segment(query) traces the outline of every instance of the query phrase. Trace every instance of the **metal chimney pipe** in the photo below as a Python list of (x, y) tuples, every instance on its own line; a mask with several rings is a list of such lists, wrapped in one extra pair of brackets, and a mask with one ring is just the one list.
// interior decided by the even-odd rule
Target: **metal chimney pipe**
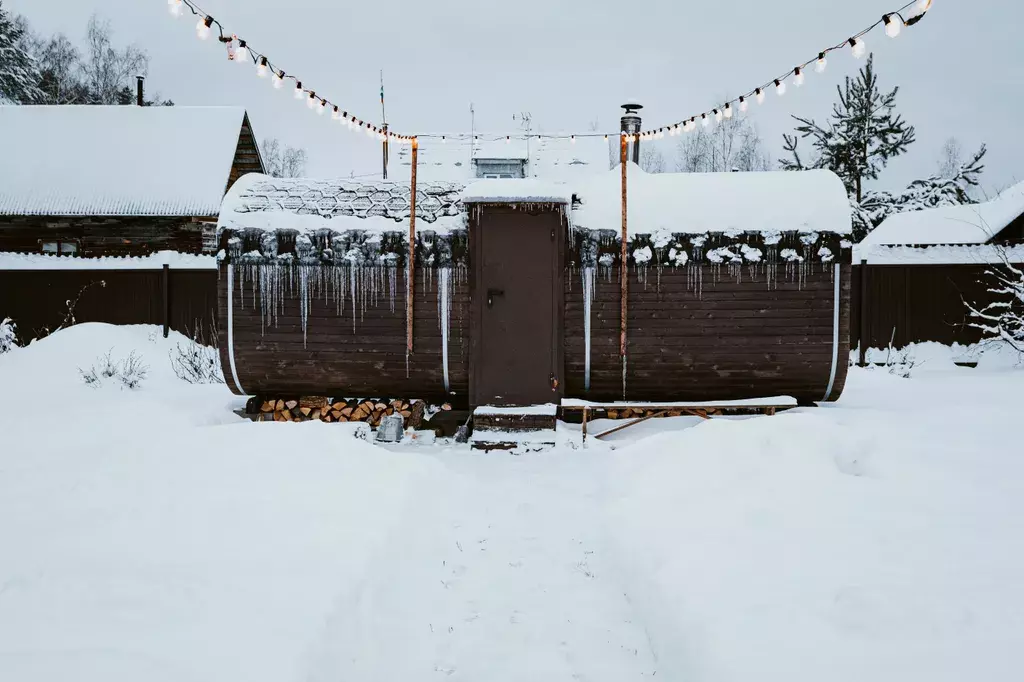
[(144, 106), (144, 82), (145, 78), (142, 76), (137, 76), (137, 106), (141, 107)]
[(630, 99), (630, 103), (622, 104), (620, 108), (624, 109), (624, 113), (620, 120), (622, 133), (629, 135), (628, 144), (631, 145), (631, 153), (627, 148), (627, 159), (631, 156), (634, 163), (639, 164), (640, 157), (639, 140), (635, 136), (639, 134), (641, 130), (641, 118), (638, 111), (644, 107)]

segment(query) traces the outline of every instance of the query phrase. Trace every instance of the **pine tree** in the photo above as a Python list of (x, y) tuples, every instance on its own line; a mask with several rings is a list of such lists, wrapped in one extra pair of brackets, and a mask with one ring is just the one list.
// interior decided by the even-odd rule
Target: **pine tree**
[[(894, 113), (897, 87), (887, 93), (880, 92), (873, 66), (873, 55), (869, 55), (867, 62), (860, 70), (856, 80), (846, 77), (844, 87), (837, 86), (839, 102), (834, 104), (831, 118), (823, 127), (811, 119), (794, 117), (801, 125), (795, 128), (795, 135), (784, 135), (784, 148), (794, 158), (782, 160), (781, 165), (785, 170), (800, 170), (808, 168), (829, 168), (840, 176), (852, 197), (861, 202), (864, 196), (864, 182), (877, 178), (890, 159), (904, 153), (915, 140), (915, 129)], [(811, 138), (815, 156), (809, 163), (800, 158), (798, 143), (800, 138)]]
[(35, 60), (25, 48), (25, 29), (3, 6), (0, 0), (0, 102), (5, 101), (24, 104), (40, 102), (44, 95), (38, 87), (40, 76)]

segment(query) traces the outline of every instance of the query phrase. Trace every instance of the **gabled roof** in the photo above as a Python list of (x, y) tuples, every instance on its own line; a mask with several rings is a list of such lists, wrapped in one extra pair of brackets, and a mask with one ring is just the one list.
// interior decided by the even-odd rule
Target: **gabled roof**
[[(418, 166), (418, 179), (468, 183), (476, 179), (474, 160), (485, 159), (526, 160), (526, 177), (543, 180), (567, 181), (607, 170), (611, 167), (608, 141), (600, 137), (583, 137), (573, 140), (566, 138), (539, 138), (532, 135), (529, 140), (522, 136), (512, 136), (507, 142), (505, 137), (482, 137), (478, 140), (425, 138), (419, 139)], [(392, 156), (390, 176), (404, 180), (409, 178), (411, 167), (411, 152), (409, 147), (400, 147)]]
[(0, 129), (5, 133), (0, 161), (0, 215), (216, 216), (225, 193), (245, 115), (243, 108), (226, 107), (51, 106), (0, 106)]
[(878, 245), (896, 245), (979, 244), (986, 243), (1024, 213), (1024, 182), (1009, 188), (990, 201), (978, 204), (942, 207), (892, 215), (873, 231), (859, 244), (864, 247)]

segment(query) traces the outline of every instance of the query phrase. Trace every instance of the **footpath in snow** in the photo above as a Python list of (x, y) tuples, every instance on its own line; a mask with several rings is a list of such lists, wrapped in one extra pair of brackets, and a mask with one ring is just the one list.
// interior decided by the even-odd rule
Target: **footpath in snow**
[[(750, 419), (655, 419), (599, 442), (519, 456), (471, 452), (466, 446), (373, 446), (344, 425), (248, 423), (231, 413), (240, 404), (220, 385), (185, 385), (171, 372), (167, 353), (184, 338), (162, 339), (154, 328), (85, 324), (0, 358), (0, 680), (43, 682), (102, 679), (106, 682), (399, 680), (629, 680), (942, 681), (1019, 679), (1024, 671), (1024, 582), (1024, 470), (1019, 423), (1024, 371), (962, 368), (929, 359), (906, 380), (879, 370), (852, 370), (845, 396), (835, 405)], [(117, 359), (136, 351), (151, 368), (139, 389), (85, 385), (79, 372), (108, 351)]]

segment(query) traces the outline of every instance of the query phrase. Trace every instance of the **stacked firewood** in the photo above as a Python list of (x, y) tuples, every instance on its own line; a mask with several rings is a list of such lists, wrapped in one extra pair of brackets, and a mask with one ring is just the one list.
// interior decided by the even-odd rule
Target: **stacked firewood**
[[(416, 428), (422, 422), (426, 406), (422, 401), (397, 399), (389, 400), (365, 399), (349, 399), (333, 400), (326, 397), (304, 397), (296, 399), (270, 399), (263, 401), (258, 418), (263, 421), (288, 422), (317, 421), (330, 422), (364, 422), (376, 427), (385, 416), (397, 414), (402, 416), (406, 427)], [(449, 405), (441, 409), (451, 409)]]
[[(694, 411), (682, 409), (651, 409), (629, 408), (623, 408), (619, 409), (607, 409), (605, 416), (610, 419), (633, 419), (645, 417), (676, 417), (694, 414)], [(713, 414), (715, 410), (702, 409), (697, 412), (708, 414)]]

